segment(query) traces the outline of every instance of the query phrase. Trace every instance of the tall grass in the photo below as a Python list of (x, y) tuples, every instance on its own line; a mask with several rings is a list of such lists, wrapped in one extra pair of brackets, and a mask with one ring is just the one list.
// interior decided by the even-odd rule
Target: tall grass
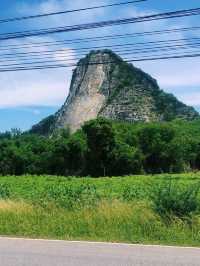
[(84, 207), (83, 209), (68, 210), (50, 205), (49, 208), (38, 207), (22, 202), (0, 201), (0, 234), (4, 235), (23, 236), (75, 240), (91, 240), (136, 243), (172, 244), (185, 245), (200, 245), (200, 236), (199, 232), (200, 224), (200, 219), (197, 215), (193, 217), (192, 231), (188, 224), (179, 219), (175, 218), (171, 224), (167, 226), (162, 220), (150, 207), (146, 202), (136, 202), (128, 203), (115, 200), (111, 202), (105, 201), (101, 202), (93, 208)]
[[(44, 176), (4, 177), (0, 177), (0, 234), (5, 235), (50, 238), (74, 240), (91, 240), (135, 243), (174, 244), (181, 245), (200, 246), (200, 216), (199, 203), (200, 195), (195, 184), (200, 180), (198, 172), (196, 175), (175, 175), (171, 176), (167, 175), (153, 176), (134, 176), (118, 178), (108, 178), (96, 179), (88, 178), (84, 179)], [(190, 222), (188, 224), (188, 219), (182, 219), (186, 216), (189, 217)], [(173, 185), (168, 186), (169, 182), (173, 182)], [(168, 221), (166, 224), (166, 215)]]

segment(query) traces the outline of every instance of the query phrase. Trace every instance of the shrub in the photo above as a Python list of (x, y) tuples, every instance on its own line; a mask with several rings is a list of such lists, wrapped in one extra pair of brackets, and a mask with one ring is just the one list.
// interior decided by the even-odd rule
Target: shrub
[(157, 213), (163, 217), (169, 217), (172, 215), (176, 216), (179, 218), (183, 219), (191, 216), (192, 213), (197, 211), (199, 208), (199, 202), (198, 195), (200, 187), (200, 184), (196, 184), (191, 186), (185, 187), (179, 185), (174, 183), (173, 184), (171, 180), (169, 181), (163, 182), (163, 183), (155, 188), (154, 189), (152, 195), (152, 199), (154, 208)]
[(0, 184), (0, 199), (5, 199), (10, 197), (10, 190), (7, 184)]

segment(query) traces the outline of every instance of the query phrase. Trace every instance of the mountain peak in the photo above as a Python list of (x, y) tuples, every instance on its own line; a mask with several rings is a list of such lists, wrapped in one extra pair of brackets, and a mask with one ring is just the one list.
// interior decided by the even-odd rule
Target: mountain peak
[[(73, 73), (69, 94), (64, 104), (58, 112), (54, 115), (53, 121), (49, 129), (51, 131), (55, 129), (69, 127), (72, 132), (76, 131), (84, 122), (99, 116), (115, 120), (121, 120), (129, 122), (144, 121), (143, 122), (173, 120), (171, 119), (180, 118), (191, 120), (196, 118), (200, 115), (191, 107), (189, 107), (179, 101), (172, 95), (166, 93), (160, 89), (155, 79), (141, 70), (126, 62), (116, 54), (110, 50), (100, 50), (92, 51), (78, 62), (77, 66)], [(36, 131), (41, 123), (32, 128)], [(45, 122), (41, 125), (45, 126)]]

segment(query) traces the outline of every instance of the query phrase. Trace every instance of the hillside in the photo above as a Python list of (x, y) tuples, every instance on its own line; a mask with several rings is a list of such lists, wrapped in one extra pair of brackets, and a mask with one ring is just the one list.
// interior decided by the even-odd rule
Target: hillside
[(192, 120), (200, 116), (194, 109), (177, 100), (173, 95), (166, 93), (160, 89), (155, 79), (141, 70), (125, 62), (116, 54), (109, 50), (102, 50), (98, 51), (92, 51), (84, 58), (80, 60), (77, 67), (73, 73), (69, 94), (64, 104), (56, 114), (42, 121), (30, 130), (34, 133), (47, 134), (59, 128), (69, 128), (73, 132), (80, 128), (84, 122), (100, 116), (114, 120), (131, 122), (141, 121), (145, 122), (156, 121), (169, 121), (178, 118), (182, 118), (188, 120)]

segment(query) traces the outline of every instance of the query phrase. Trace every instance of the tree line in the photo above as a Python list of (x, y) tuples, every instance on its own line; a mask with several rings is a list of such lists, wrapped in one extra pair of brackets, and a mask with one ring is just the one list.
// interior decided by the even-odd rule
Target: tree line
[(91, 176), (95, 177), (104, 176), (117, 176), (133, 174), (177, 173), (198, 170), (200, 169), (200, 120), (189, 122), (177, 120), (171, 122), (153, 123), (137, 123), (133, 124), (114, 122), (103, 118), (99, 118), (85, 123), (80, 130), (71, 135), (68, 130), (60, 130), (47, 137), (40, 135), (28, 133), (22, 133), (17, 130), (0, 134), (0, 175), (44, 174), (57, 175)]

